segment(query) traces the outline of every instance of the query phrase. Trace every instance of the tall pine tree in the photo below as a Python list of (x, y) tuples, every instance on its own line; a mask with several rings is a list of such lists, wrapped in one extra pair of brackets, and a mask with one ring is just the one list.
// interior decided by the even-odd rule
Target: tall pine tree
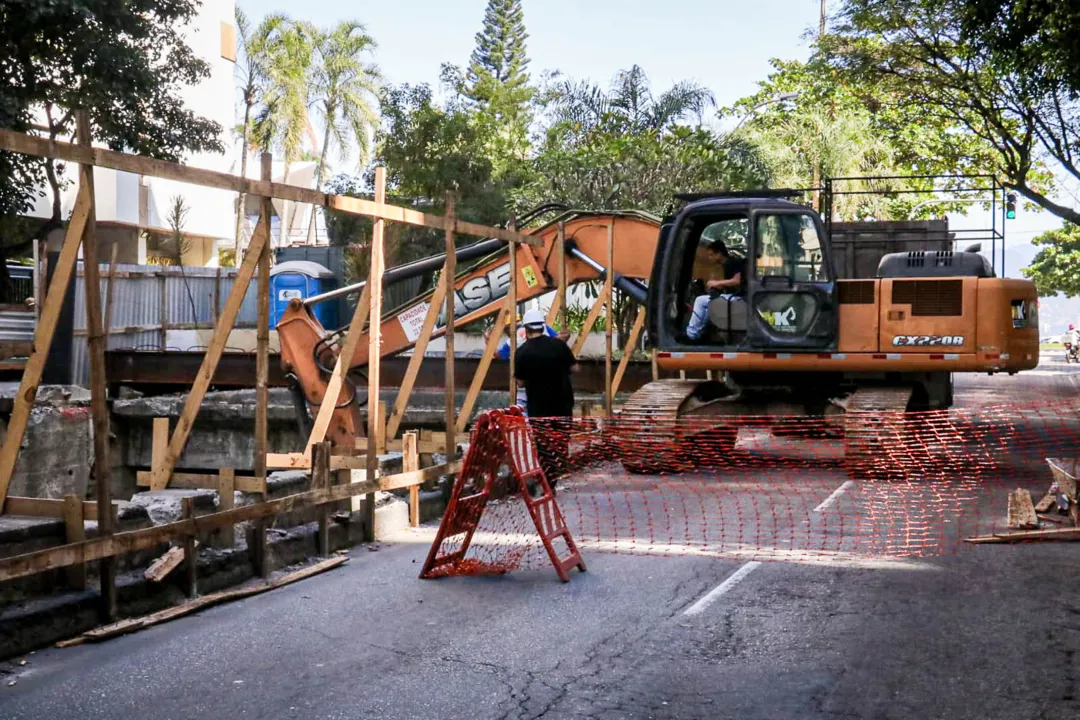
[(501, 149), (519, 157), (527, 150), (528, 125), (530, 120), (530, 102), (535, 91), (529, 84), (527, 69), (526, 40), (528, 36), (525, 30), (521, 0), (489, 0), (485, 13), (483, 28), (476, 36), (476, 46), (471, 56), (462, 89), (464, 95), (474, 103), (486, 121), (491, 123), (495, 134), (500, 140)]

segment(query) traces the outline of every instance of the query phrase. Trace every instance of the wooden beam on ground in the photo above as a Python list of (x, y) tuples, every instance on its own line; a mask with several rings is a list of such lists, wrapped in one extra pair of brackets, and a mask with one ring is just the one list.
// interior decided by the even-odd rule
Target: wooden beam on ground
[(613, 375), (612, 368), (613, 334), (615, 321), (613, 280), (614, 276), (614, 219), (610, 219), (608, 227), (607, 250), (607, 268), (605, 284), (606, 288), (605, 299), (606, 311), (605, 334), (605, 409), (608, 416), (613, 415)]
[(348, 561), (349, 557), (334, 557), (289, 574), (269, 583), (243, 587), (212, 593), (173, 607), (143, 617), (126, 619), (116, 623), (91, 630), (75, 638), (57, 643), (57, 647), (69, 647), (89, 642), (99, 642), (133, 632), (196, 612), (218, 604), (251, 596), (287, 585), (341, 565)]
[(484, 351), (464, 400), (458, 419), (457, 431), (464, 432), (471, 416), (473, 408), (480, 392), (501, 338), (503, 328), (506, 324), (510, 311), (510, 303), (508, 298), (503, 304), (496, 318), (494, 327), (486, 342)]
[(73, 212), (69, 221), (64, 241), (35, 331), (34, 349), (24, 368), (0, 453), (0, 504), (5, 500), (36, 396), (37, 391), (58, 322), (65, 295), (74, 271), (83, 234), (92, 211), (93, 203), (89, 188), (80, 186)]
[(407, 368), (388, 421), (386, 433), (387, 439), (391, 441), (395, 438), (404, 415), (422, 362), (438, 318), (445, 296), (448, 279), (445, 273), (442, 273), (431, 298), (422, 328), (413, 349)]
[[(456, 421), (455, 355), (454, 332), (456, 313), (456, 292), (450, 291), (445, 294), (445, 315), (447, 320), (445, 334), (445, 423), (447, 439), (447, 456), (449, 461), (453, 461), (456, 457), (455, 427)], [(443, 271), (447, 278), (456, 278), (456, 244), (454, 223), (455, 217), (455, 196), (449, 192), (446, 197), (445, 262)], [(417, 456), (417, 465), (415, 469), (419, 469), (419, 462)]]
[(611, 392), (612, 396), (617, 395), (624, 375), (636, 345), (643, 329), (646, 316), (646, 311), (645, 307), (640, 307), (633, 325), (626, 344), (623, 350), (623, 355), (620, 361), (612, 381)]
[(171, 547), (166, 553), (156, 559), (144, 572), (144, 578), (151, 582), (159, 582), (162, 580), (184, 561), (185, 555), (185, 550), (181, 547)]
[(1032, 541), (1069, 541), (1080, 540), (1080, 527), (1043, 530), (1030, 530), (1011, 533), (1004, 533), (972, 537), (966, 538), (966, 542), (978, 544), (983, 543), (1010, 543)]
[(354, 496), (409, 487), (440, 476), (460, 472), (461, 460), (413, 472), (390, 475), (375, 480), (334, 486), (328, 491), (307, 491), (263, 502), (137, 530), (117, 533), (111, 536), (94, 538), (78, 543), (0, 558), (0, 583), (50, 570), (152, 547), (176, 538), (190, 534), (201, 535), (230, 524), (270, 517), (326, 503), (340, 502)]
[(1008, 527), (1012, 529), (1034, 529), (1039, 527), (1038, 520), (1030, 491), (1024, 488), (1018, 488), (1008, 495)]
[(263, 248), (269, 237), (269, 225), (261, 218), (251, 239), (248, 253), (239, 269), (222, 313), (215, 328), (198, 374), (186, 398), (183, 410), (174, 429), (162, 466), (154, 469), (155, 476), (152, 488), (158, 490), (167, 486), (169, 477), (185, 446), (204, 397), (211, 383), (226, 342), (234, 324), (247, 289), (250, 285)]
[[(378, 406), (380, 401), (381, 329), (380, 325), (383, 305), (383, 290), (385, 221), (378, 219), (374, 222), (370, 252), (368, 289), (370, 288), (370, 316), (372, 320), (372, 330), (368, 336), (368, 363), (367, 367), (368, 383), (368, 442), (377, 445), (379, 419)], [(374, 540), (374, 492), (365, 497), (364, 515), (365, 519), (365, 538), (369, 541)], [(385, 202), (386, 186), (386, 169), (380, 166), (375, 169), (374, 200), (381, 204)], [(378, 466), (378, 452), (371, 452), (370, 445), (366, 457), (366, 477), (369, 481), (375, 477)], [(452, 327), (454, 319), (450, 317), (446, 319), (448, 327)], [(353, 357), (345, 354), (346, 359)]]
[(606, 282), (584, 322), (581, 330), (572, 347), (573, 353), (576, 358), (580, 353), (589, 334), (597, 321), (606, 301), (607, 287)]
[[(357, 215), (435, 229), (445, 229), (444, 217), (366, 199), (328, 194), (307, 188), (264, 180), (252, 180), (238, 176), (99, 148), (87, 148), (7, 130), (0, 130), (0, 149), (38, 157), (50, 158), (156, 177), (197, 185), (308, 204)], [(501, 228), (463, 221), (457, 221), (457, 232), (472, 236), (524, 243), (539, 247), (544, 244), (541, 238)]]
[[(417, 449), (418, 433), (410, 430), (403, 435), (403, 472), (414, 472), (420, 469), (419, 453)], [(419, 495), (419, 485), (411, 485), (409, 489), (409, 521), (411, 527), (418, 527), (419, 521), (420, 500)]]

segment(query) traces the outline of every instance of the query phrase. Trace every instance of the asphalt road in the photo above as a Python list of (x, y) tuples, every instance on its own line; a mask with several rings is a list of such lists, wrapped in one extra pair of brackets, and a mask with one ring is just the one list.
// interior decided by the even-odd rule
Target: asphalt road
[[(0, 677), (0, 718), (482, 718), (883, 718), (1072, 719), (1080, 717), (1080, 599), (1075, 590), (1080, 564), (1080, 546), (1072, 544), (952, 546), (944, 553), (911, 559), (868, 558), (855, 543), (813, 541), (838, 531), (826, 518), (853, 517), (872, 489), (853, 486), (834, 496), (847, 479), (839, 469), (790, 470), (798, 489), (776, 513), (777, 495), (750, 505), (759, 511), (712, 518), (757, 543), (743, 557), (711, 553), (710, 541), (730, 548), (730, 535), (691, 538), (654, 522), (652, 540), (660, 545), (699, 540), (668, 557), (644, 554), (657, 548), (620, 546), (621, 553), (599, 552), (591, 541), (583, 543), (589, 570), (563, 585), (542, 565), (495, 578), (416, 579), (435, 528), (425, 527), (377, 550), (353, 549), (351, 563), (310, 580), (99, 645), (39, 651)], [(965, 507), (952, 508), (937, 495), (940, 528), (962, 514), (978, 527), (1000, 524), (1006, 487), (988, 486)], [(1002, 378), (1019, 397), (1072, 393), (1073, 367), (1048, 363), (1034, 375)], [(679, 490), (658, 479), (641, 492), (617, 489), (638, 529), (657, 516), (656, 497)], [(586, 523), (597, 486), (582, 478), (559, 494), (571, 520), (586, 536), (599, 533)], [(743, 501), (763, 488), (743, 476), (721, 478), (723, 491)], [(999, 390), (978, 379), (959, 385), (960, 396), (979, 406)], [(797, 547), (779, 545), (784, 537), (802, 539)], [(911, 533), (902, 523), (889, 532)]]

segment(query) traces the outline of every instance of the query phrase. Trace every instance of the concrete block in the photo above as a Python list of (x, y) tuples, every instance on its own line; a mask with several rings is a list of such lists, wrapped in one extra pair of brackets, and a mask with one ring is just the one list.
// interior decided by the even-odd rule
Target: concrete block
[(157, 525), (178, 521), (182, 518), (182, 499), (189, 497), (194, 498), (196, 514), (212, 512), (216, 509), (216, 491), (205, 489), (166, 489), (158, 491), (148, 491), (136, 493), (132, 498), (131, 502), (144, 507), (153, 523)]

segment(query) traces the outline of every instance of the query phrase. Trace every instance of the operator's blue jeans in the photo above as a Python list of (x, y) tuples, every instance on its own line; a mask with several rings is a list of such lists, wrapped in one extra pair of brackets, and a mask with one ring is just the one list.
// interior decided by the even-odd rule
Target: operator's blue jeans
[[(707, 324), (708, 318), (708, 308), (713, 296), (707, 295), (702, 295), (695, 298), (693, 305), (691, 318), (688, 324), (686, 332), (687, 337), (693, 340), (699, 340)], [(729, 294), (723, 294), (716, 296), (730, 301), (743, 301), (742, 297)]]

